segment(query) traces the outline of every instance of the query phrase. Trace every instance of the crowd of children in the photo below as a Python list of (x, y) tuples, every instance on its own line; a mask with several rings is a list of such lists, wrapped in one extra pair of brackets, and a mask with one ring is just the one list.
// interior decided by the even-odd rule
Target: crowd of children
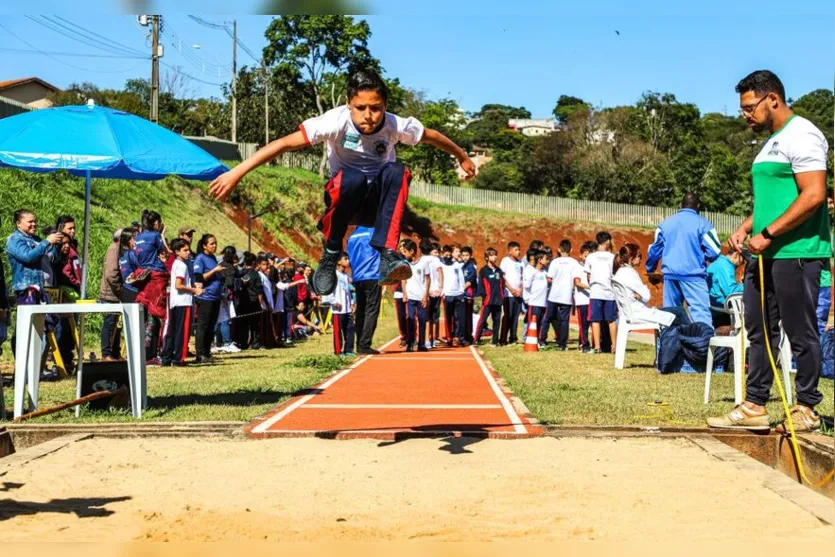
[[(409, 238), (400, 242), (400, 252), (411, 264), (412, 276), (396, 287), (394, 294), (402, 345), (409, 351), (427, 351), (442, 342), (450, 346), (467, 346), (480, 342), (489, 335), (493, 346), (519, 344), (519, 317), (526, 325), (534, 316), (538, 325), (538, 344), (547, 346), (550, 331), (554, 330), (554, 344), (559, 351), (568, 349), (569, 321), (575, 315), (579, 331), (579, 350), (585, 353), (611, 352), (617, 332), (618, 313), (612, 281), (618, 268), (631, 265), (622, 253), (613, 254), (611, 234), (602, 230), (595, 239), (582, 243), (577, 259), (572, 256), (572, 243), (568, 240), (561, 241), (555, 258), (551, 248), (540, 241), (532, 241), (523, 258), (518, 242), (508, 242), (506, 254), (500, 262), (496, 248), (487, 248), (483, 255), (483, 266), (477, 270), (471, 247), (454, 244), (442, 246), (425, 238), (418, 244)], [(442, 307), (445, 325), (443, 338), (438, 330)], [(481, 307), (474, 316), (477, 299)]]

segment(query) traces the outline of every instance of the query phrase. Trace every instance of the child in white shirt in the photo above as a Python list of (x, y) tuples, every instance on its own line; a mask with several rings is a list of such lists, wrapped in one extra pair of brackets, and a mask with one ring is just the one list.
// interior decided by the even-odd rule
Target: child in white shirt
[[(161, 359), (162, 366), (184, 366), (188, 351), (188, 343), (191, 335), (193, 295), (200, 296), (203, 292), (201, 287), (193, 287), (187, 263), (190, 255), (190, 249), (187, 242), (182, 239), (176, 239), (171, 243), (171, 248), (176, 258), (172, 266), (169, 299), (168, 315), (166, 319), (164, 341)], [(196, 363), (209, 363), (204, 360), (200, 360)]]
[[(601, 353), (601, 327), (608, 325), (611, 340), (617, 339), (617, 308), (611, 282), (613, 274), (614, 258), (612, 252), (612, 235), (605, 231), (597, 233), (597, 251), (588, 255), (585, 262), (585, 271), (589, 274), (590, 300), (593, 344), (592, 353)], [(612, 346), (613, 352), (615, 347), (613, 341)]]

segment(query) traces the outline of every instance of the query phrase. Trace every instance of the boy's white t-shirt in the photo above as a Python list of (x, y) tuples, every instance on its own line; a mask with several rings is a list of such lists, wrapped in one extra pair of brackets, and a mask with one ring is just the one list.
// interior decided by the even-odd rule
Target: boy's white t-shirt
[(558, 257), (551, 262), (548, 271), (548, 277), (552, 279), (551, 288), (548, 297), (549, 302), (567, 305), (574, 305), (574, 278), (579, 270), (583, 270), (577, 260), (571, 257)]
[(440, 275), (443, 265), (439, 257), (431, 255), (422, 256), (430, 260), (429, 266), (430, 274), (430, 296), (434, 292), (441, 290), (441, 282)]
[(535, 266), (531, 265), (526, 262), (523, 273), (523, 288), (522, 297), (525, 304), (529, 303), (530, 294), (528, 290), (528, 282), (531, 277), (536, 271)]
[[(323, 301), (330, 303), (332, 313), (337, 314), (347, 314), (352, 313), (352, 308), (353, 302), (350, 282), (347, 273), (337, 270), (336, 274), (337, 278), (337, 285), (335, 290), (331, 295), (324, 297)], [(340, 304), (341, 306), (338, 310), (336, 304)]]
[(326, 112), (322, 115), (305, 120), (299, 128), (310, 145), (326, 142), (331, 175), (336, 175), (340, 170), (349, 169), (361, 172), (370, 179), (374, 178), (385, 164), (396, 161), (395, 144), (400, 143), (412, 146), (417, 145), (423, 137), (424, 127), (420, 121), (413, 117), (405, 118), (386, 112), (382, 126), (373, 134), (363, 134), (356, 128), (351, 118), (350, 109), (346, 104)]
[[(517, 289), (523, 289), (523, 278), (524, 262), (521, 260), (515, 260), (509, 256), (505, 256), (502, 260), (499, 267), (503, 271), (505, 283)], [(505, 296), (513, 297), (506, 287), (505, 288)]]
[[(525, 269), (526, 278), (524, 285), (524, 291), (527, 295), (527, 302), (530, 307), (546, 307), (547, 303), (548, 289), (548, 279), (546, 270), (536, 270), (534, 266), (530, 266)], [(528, 272), (530, 268), (532, 272)]]
[[(270, 281), (268, 276), (261, 271), (258, 272), (261, 282), (263, 291), (264, 301), (262, 305), (262, 310), (270, 311), (270, 312), (274, 311), (274, 299), (272, 287), (272, 283)], [(277, 297), (284, 297), (279, 293)]]
[(412, 276), (406, 282), (406, 295), (409, 301), (420, 301), (426, 293), (425, 279), (433, 264), (431, 260), (432, 256), (421, 256), (417, 262), (409, 262), (412, 270)]
[(615, 298), (611, 283), (613, 272), (614, 255), (610, 252), (598, 251), (588, 255), (586, 259), (585, 270), (589, 275), (590, 295), (590, 299), (613, 301)]
[[(588, 289), (584, 288), (575, 287), (574, 296), (574, 306), (582, 306), (589, 305), (590, 301), (590, 294)], [(580, 279), (580, 283), (587, 284), (589, 279), (584, 267), (578, 261), (578, 265), (573, 279)]]
[(191, 277), (185, 262), (177, 258), (174, 262), (172, 266), (169, 293), (169, 308), (180, 307), (190, 307), (193, 303), (193, 295), (189, 292), (180, 292), (176, 287), (177, 278), (182, 279), (182, 286), (192, 287), (192, 282)]
[(464, 294), (464, 278), (462, 270), (463, 266), (460, 262), (454, 261), (450, 264), (443, 264), (443, 289), (442, 296), (459, 296)]

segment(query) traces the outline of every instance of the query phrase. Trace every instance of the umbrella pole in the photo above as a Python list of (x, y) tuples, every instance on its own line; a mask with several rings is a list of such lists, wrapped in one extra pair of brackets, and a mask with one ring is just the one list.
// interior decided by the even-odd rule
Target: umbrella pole
[[(90, 236), (90, 213), (91, 191), (91, 170), (86, 170), (85, 187), (84, 235), (83, 245), (82, 258), (81, 300), (86, 300), (87, 291), (89, 246)], [(78, 356), (76, 398), (81, 398), (82, 375), (84, 356), (85, 318), (85, 314), (80, 314), (79, 319)], [(80, 406), (75, 406), (75, 417), (79, 418)]]

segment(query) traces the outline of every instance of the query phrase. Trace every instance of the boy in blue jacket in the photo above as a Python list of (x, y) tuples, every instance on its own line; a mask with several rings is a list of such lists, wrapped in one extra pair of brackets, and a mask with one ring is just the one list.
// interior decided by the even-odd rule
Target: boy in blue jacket
[(649, 248), (646, 263), (647, 272), (654, 272), (663, 258), (662, 271), (664, 275), (664, 284), (663, 307), (682, 307), (686, 299), (692, 321), (712, 324), (707, 277), (707, 262), (713, 262), (721, 253), (721, 244), (715, 229), (711, 223), (699, 214), (701, 203), (698, 195), (688, 192), (684, 197), (679, 211), (661, 223), (655, 231), (655, 241)]
[[(736, 270), (745, 261), (741, 253), (732, 252), (728, 255), (722, 255), (707, 268), (707, 277), (711, 307), (718, 308), (723, 308), (727, 297), (733, 294), (742, 293), (744, 285), (736, 280)], [(714, 326), (729, 324), (729, 317), (725, 314), (714, 314)]]

